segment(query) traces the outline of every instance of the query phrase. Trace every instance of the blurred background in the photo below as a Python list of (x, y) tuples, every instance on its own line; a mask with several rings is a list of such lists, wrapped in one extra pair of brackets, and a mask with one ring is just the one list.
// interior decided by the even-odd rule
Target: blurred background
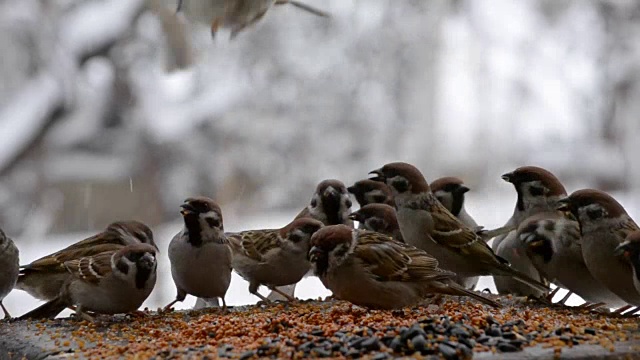
[[(24, 264), (96, 232), (117, 219), (139, 219), (151, 225), (162, 250), (160, 283), (147, 304), (152, 307), (162, 306), (175, 297), (165, 247), (180, 227), (179, 204), (188, 196), (200, 194), (215, 198), (223, 207), (226, 230), (279, 227), (289, 222), (308, 201), (318, 181), (336, 177), (349, 185), (388, 161), (399, 160), (415, 163), (430, 180), (447, 175), (460, 176), (473, 189), (466, 203), (470, 213), (487, 227), (503, 225), (513, 211), (516, 191), (499, 176), (521, 165), (538, 165), (553, 171), (570, 191), (588, 186), (612, 192), (634, 216), (640, 216), (640, 162), (634, 157), (640, 150), (640, 2), (631, 0), (301, 0), (333, 14), (330, 19), (312, 16), (289, 5), (273, 7), (261, 21), (232, 40), (223, 34), (212, 41), (208, 26), (175, 15), (176, 0), (0, 0), (0, 227), (17, 241)], [(256, 302), (241, 279), (234, 277), (228, 300), (232, 304)], [(10, 311), (18, 315), (38, 303), (17, 290), (5, 302)], [(296, 293), (302, 298), (329, 294), (316, 279), (308, 279)], [(195, 300), (190, 297), (181, 307), (191, 306)], [(487, 278), (481, 286), (493, 286)]]

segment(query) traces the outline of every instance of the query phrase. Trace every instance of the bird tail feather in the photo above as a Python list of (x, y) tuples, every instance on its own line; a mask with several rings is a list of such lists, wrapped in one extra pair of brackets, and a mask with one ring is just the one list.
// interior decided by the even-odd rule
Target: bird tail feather
[(468, 290), (461, 286), (456, 283), (450, 283), (447, 288), (451, 289), (450, 295), (462, 296), (466, 296), (470, 297), (487, 305), (491, 306), (495, 308), (501, 308), (502, 306), (498, 303), (471, 290)]
[(58, 297), (52, 300), (51, 300), (31, 311), (23, 315), (18, 318), (19, 320), (32, 319), (41, 319), (45, 318), (52, 319), (54, 318), (67, 307), (66, 302), (60, 297)]

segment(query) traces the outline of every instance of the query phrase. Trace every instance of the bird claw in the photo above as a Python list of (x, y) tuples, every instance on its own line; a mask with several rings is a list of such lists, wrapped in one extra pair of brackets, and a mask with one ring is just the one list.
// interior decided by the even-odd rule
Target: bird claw
[(127, 314), (130, 316), (134, 318), (146, 318), (150, 316), (151, 315), (141, 310), (137, 310), (135, 311)]

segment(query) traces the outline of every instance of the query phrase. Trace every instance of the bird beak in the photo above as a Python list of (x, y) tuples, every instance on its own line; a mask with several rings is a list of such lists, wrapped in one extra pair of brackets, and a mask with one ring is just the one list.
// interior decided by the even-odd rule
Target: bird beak
[(189, 203), (185, 203), (179, 206), (183, 209), (179, 212), (184, 216), (185, 216), (189, 214), (197, 212), (196, 211), (196, 209)]
[(571, 213), (570, 203), (570, 199), (568, 197), (558, 200), (558, 205), (556, 206), (556, 210), (561, 211), (567, 213)]
[(350, 214), (349, 213), (348, 218), (351, 220), (360, 222), (359, 218), (360, 218), (359, 214), (356, 212), (354, 212)]
[(375, 176), (370, 178), (370, 180), (381, 182), (385, 182), (386, 180), (386, 179), (381, 169), (377, 169), (370, 172), (369, 171), (369, 175), (375, 175)]
[(351, 186), (347, 188), (348, 192), (354, 194), (356, 194), (357, 188), (356, 186)]
[(313, 246), (309, 251), (309, 261), (313, 263), (315, 263), (318, 259), (319, 257), (324, 256), (325, 252), (325, 251), (320, 248), (316, 247), (318, 246)]
[(630, 244), (630, 242), (629, 241), (625, 241), (616, 247), (613, 252), (614, 256), (619, 256), (623, 255), (626, 257), (628, 257), (628, 252), (629, 254), (628, 247)]
[(513, 173), (512, 175), (512, 173), (507, 173), (501, 176), (502, 180), (503, 180), (507, 182), (512, 182)]
[(467, 187), (463, 185), (461, 185), (457, 190), (458, 193), (463, 194), (468, 192), (469, 190), (470, 192), (470, 188)]

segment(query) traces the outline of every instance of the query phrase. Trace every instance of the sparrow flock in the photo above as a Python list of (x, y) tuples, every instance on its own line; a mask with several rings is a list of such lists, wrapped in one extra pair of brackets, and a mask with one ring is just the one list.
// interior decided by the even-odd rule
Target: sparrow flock
[[(318, 183), (307, 206), (287, 225), (279, 229), (260, 229), (229, 233), (224, 231), (222, 210), (214, 200), (203, 196), (187, 198), (180, 207), (184, 225), (169, 243), (168, 254), (177, 295), (161, 312), (169, 311), (173, 305), (191, 295), (212, 304), (222, 300), (222, 311), (226, 310), (225, 296), (234, 270), (249, 283), (249, 292), (264, 302), (273, 301), (257, 292), (262, 285), (286, 301), (296, 301), (293, 292), (297, 283), (306, 276), (317, 276), (334, 298), (372, 309), (395, 309), (413, 306), (444, 295), (465, 297), (496, 308), (501, 306), (499, 300), (474, 291), (479, 276), (493, 275), (499, 293), (531, 297), (550, 304), (554, 292), (550, 292), (549, 283), (584, 298), (584, 309), (615, 308), (617, 314), (632, 315), (640, 305), (640, 229), (618, 201), (606, 193), (592, 189), (578, 190), (569, 195), (558, 178), (544, 168), (524, 166), (501, 177), (516, 189), (516, 204), (513, 214), (503, 227), (488, 232), (477, 224), (464, 207), (465, 193), (471, 190), (459, 178), (447, 177), (428, 183), (420, 169), (407, 163), (395, 162), (369, 172), (374, 176), (347, 187), (340, 180), (330, 179)], [(0, 229), (0, 302), (6, 318), (10, 316), (1, 301), (14, 287), (46, 302), (18, 319), (54, 318), (65, 308), (73, 309), (78, 317), (89, 320), (98, 314), (136, 313), (153, 289), (157, 275), (157, 248), (151, 229), (139, 221), (119, 221), (111, 224), (102, 232), (23, 266), (18, 266), (18, 248)], [(352, 194), (361, 207), (352, 212)]]

